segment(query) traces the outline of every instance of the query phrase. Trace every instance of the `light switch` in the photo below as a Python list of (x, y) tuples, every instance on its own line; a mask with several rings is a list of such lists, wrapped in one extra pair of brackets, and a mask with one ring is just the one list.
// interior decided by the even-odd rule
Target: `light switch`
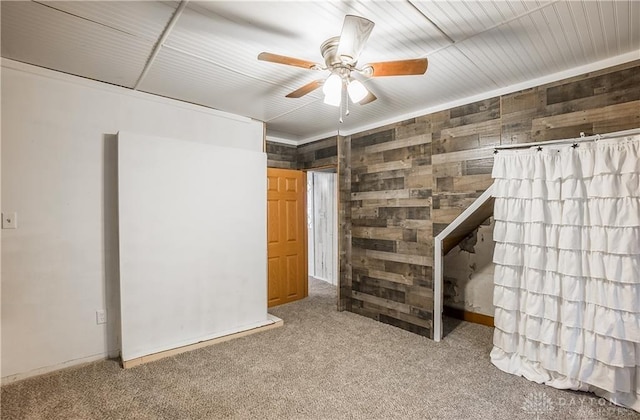
[(2, 214), (2, 229), (16, 229), (17, 227), (17, 213), (15, 212), (5, 212), (3, 213)]

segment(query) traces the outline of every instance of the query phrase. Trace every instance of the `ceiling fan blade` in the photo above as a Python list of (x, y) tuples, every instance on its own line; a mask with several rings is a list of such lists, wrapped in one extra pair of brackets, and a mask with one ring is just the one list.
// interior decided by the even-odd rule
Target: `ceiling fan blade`
[(375, 25), (374, 22), (362, 17), (351, 15), (346, 15), (344, 21), (336, 56), (351, 64), (357, 62), (359, 56)]
[(296, 58), (274, 54), (266, 52), (263, 52), (258, 55), (258, 60), (299, 67), (307, 69), (320, 69), (320, 65), (316, 63)]
[(420, 59), (414, 59), (394, 61), (371, 63), (367, 64), (364, 68), (364, 74), (373, 77), (409, 75), (418, 75), (423, 74), (427, 71), (428, 61), (425, 57)]
[(322, 85), (322, 81), (320, 80), (314, 80), (292, 92), (285, 96), (288, 98), (299, 98), (309, 93), (318, 88)]
[(361, 105), (365, 105), (376, 100), (378, 98), (370, 91), (369, 91), (367, 96), (359, 102), (357, 102)]

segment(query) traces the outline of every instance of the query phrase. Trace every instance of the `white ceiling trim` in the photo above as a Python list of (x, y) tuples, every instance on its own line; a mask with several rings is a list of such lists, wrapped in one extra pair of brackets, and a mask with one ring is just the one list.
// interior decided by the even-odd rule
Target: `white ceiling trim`
[(278, 137), (278, 135), (266, 135), (265, 139), (270, 142), (273, 142), (292, 146), (296, 146), (299, 144), (298, 141), (287, 139), (282, 137)]
[[(396, 117), (344, 131), (333, 131), (324, 133), (299, 140), (296, 145), (302, 145), (337, 135), (346, 136), (355, 134), (414, 118), (449, 109), (479, 101), (527, 89), (587, 73), (626, 63), (640, 59), (640, 52), (633, 51), (628, 53), (562, 71), (538, 78), (515, 84), (458, 100), (449, 102), (435, 106), (422, 109), (418, 111), (401, 115)], [(277, 141), (275, 136), (273, 141)]]

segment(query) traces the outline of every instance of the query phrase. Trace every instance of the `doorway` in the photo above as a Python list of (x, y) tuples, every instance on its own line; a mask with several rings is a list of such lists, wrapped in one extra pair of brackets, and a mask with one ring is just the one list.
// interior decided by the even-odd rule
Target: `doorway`
[(325, 282), (337, 287), (339, 274), (338, 255), (338, 222), (337, 199), (337, 174), (335, 168), (323, 170), (307, 171), (307, 208), (308, 268), (310, 286), (315, 282), (320, 281)]

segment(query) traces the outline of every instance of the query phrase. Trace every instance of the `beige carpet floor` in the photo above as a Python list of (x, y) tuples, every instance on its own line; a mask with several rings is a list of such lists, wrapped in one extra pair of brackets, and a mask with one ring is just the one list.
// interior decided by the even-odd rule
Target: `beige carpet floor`
[(501, 372), (489, 362), (492, 328), (447, 319), (447, 335), (441, 343), (350, 313), (335, 311), (335, 287), (319, 281), (312, 281), (309, 299), (273, 308), (270, 312), (286, 321), (283, 327), (125, 370), (115, 361), (104, 361), (65, 370), (2, 387), (1, 415), (4, 419), (364, 419), (640, 419), (640, 414), (611, 405), (590, 394), (558, 390)]

